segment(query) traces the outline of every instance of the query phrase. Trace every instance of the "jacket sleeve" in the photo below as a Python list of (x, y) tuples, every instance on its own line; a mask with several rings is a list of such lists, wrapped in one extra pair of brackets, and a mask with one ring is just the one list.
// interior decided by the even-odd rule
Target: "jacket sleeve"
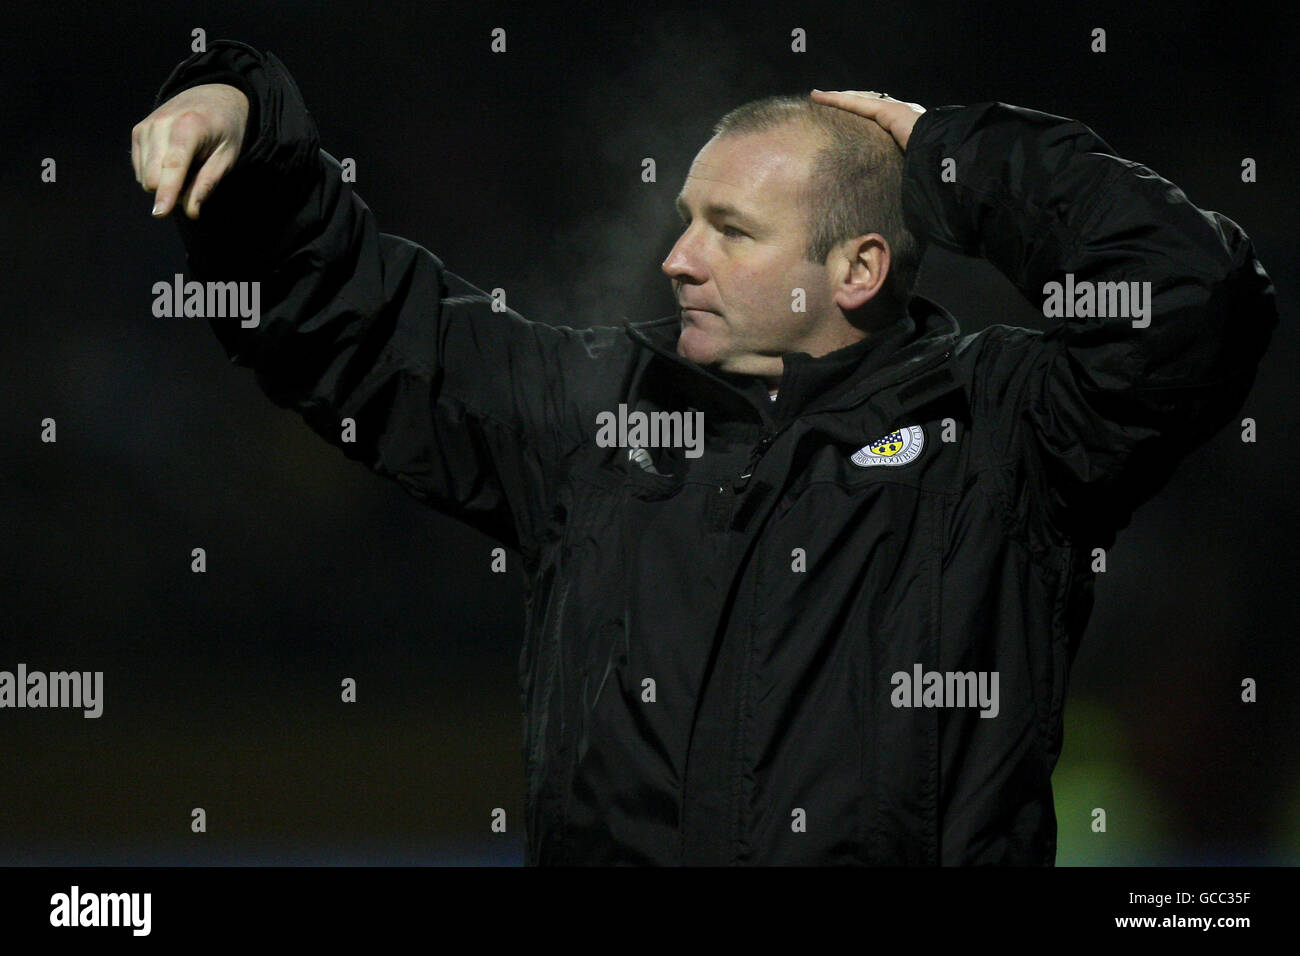
[(1107, 541), (1130, 520), (1132, 510), (1164, 485), (1180, 458), (1234, 419), (1244, 404), (1278, 318), (1273, 286), (1244, 232), (1231, 219), (1193, 206), (1182, 191), (1141, 164), (1121, 158), (1087, 126), (1069, 119), (997, 102), (936, 108), (920, 116), (914, 128), (905, 159), (904, 208), (909, 228), (922, 240), (990, 261), (1039, 309), (1044, 308), (1049, 283), (1127, 283), (1149, 283), (1149, 314), (1087, 318), (1086, 303), (1046, 333), (997, 324), (962, 341), (973, 353), (972, 417), (986, 430), (990, 456), (1020, 463), (1019, 479), (1006, 493), (1017, 520), (1041, 519), (1056, 533)]
[[(230, 82), (250, 96), (250, 123), (240, 157), (209, 197), (198, 221), (176, 212), (192, 276), (201, 281), (259, 281), (261, 318), (256, 325), (212, 317), (208, 321), (233, 363), (252, 369), (260, 386), (278, 406), (295, 409), (327, 441), (426, 502), (528, 555), (548, 512), (566, 458), (594, 433), (595, 409), (608, 406), (626, 348), (623, 330), (612, 327), (578, 330), (529, 322), (512, 312), (493, 311), (490, 296), (444, 268), (439, 258), (408, 240), (378, 232), (374, 215), (343, 179), (340, 163), (320, 149), (317, 130), (290, 75), (275, 56), (232, 41), (221, 41), (179, 65), (158, 94), (159, 102), (202, 82)], [(344, 441), (345, 418), (354, 422), (354, 439)]]

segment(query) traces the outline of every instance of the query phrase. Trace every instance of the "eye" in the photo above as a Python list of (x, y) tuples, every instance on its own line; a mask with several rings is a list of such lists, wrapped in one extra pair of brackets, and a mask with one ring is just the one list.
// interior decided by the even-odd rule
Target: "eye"
[(748, 235), (733, 225), (728, 225), (723, 228), (724, 235), (744, 237)]

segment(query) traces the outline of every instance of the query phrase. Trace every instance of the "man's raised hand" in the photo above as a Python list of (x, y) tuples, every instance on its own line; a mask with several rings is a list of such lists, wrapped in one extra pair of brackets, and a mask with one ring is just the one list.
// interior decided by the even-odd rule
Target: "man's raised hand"
[(160, 106), (133, 128), (131, 156), (137, 180), (146, 191), (155, 193), (154, 217), (166, 217), (180, 200), (188, 218), (197, 219), (201, 205), (216, 184), (235, 163), (241, 151), (249, 110), (248, 98), (241, 90), (226, 84), (204, 84), (183, 91)]
[(905, 150), (912, 130), (917, 120), (926, 110), (918, 104), (900, 101), (884, 95), (866, 91), (838, 91), (832, 92), (813, 90), (811, 96), (815, 102), (844, 109), (873, 120), (891, 134), (901, 149)]

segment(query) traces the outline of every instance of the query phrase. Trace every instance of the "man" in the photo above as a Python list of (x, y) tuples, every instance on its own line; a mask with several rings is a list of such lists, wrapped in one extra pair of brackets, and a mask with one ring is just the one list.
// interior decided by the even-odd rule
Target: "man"
[[(1272, 286), (1243, 231), (1142, 166), (1119, 158), (1083, 124), (997, 102), (929, 110), (863, 93), (766, 100), (731, 113), (696, 158), (677, 201), (685, 229), (664, 263), (683, 311), (655, 321), (581, 330), (524, 322), (411, 242), (383, 234), (319, 141), (296, 88), (277, 58), (225, 41), (179, 65), (133, 136), (135, 172), (163, 217), (178, 206), (192, 273), (202, 279), (261, 281), (262, 321), (255, 329), (221, 318), (210, 323), (234, 362), (250, 367), (275, 403), (297, 409), (321, 436), (421, 499), (520, 551), (527, 576), (527, 629), (518, 668), (524, 720), (528, 863), (1053, 864), (1057, 838), (1049, 777), (1060, 752), (1067, 673), (1092, 604), (1093, 548), (1106, 548), (1184, 455), (1239, 414), (1277, 319)], [(1059, 323), (1047, 334), (1000, 324), (966, 336), (943, 308), (909, 292), (919, 240), (986, 257)], [(686, 426), (700, 419), (703, 439), (692, 447)]]

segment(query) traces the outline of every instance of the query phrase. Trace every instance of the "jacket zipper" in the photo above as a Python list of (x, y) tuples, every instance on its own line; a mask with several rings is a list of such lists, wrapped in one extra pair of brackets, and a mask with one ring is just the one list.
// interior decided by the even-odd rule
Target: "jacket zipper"
[(777, 437), (784, 429), (773, 432), (766, 432), (753, 449), (743, 473), (733, 481), (733, 492), (739, 494), (743, 492), (747, 486), (758, 463)]

